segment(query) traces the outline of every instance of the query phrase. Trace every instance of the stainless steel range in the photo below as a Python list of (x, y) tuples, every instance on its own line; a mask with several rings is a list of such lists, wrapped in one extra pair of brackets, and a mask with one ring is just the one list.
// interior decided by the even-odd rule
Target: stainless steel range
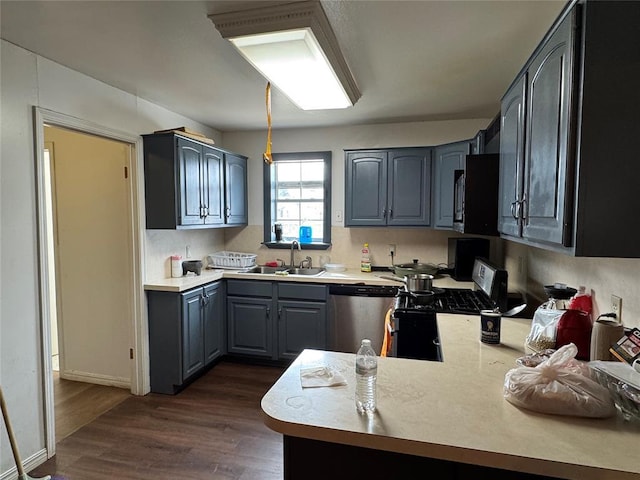
[(443, 353), (440, 347), (437, 319), (437, 313), (479, 314), (481, 310), (498, 308), (504, 312), (507, 306), (507, 272), (497, 267), (484, 259), (475, 259), (472, 277), (474, 282), (474, 289), (448, 288), (434, 288), (431, 294), (419, 295), (401, 289), (396, 297), (392, 314), (393, 322), (391, 329), (393, 335), (391, 354), (396, 357), (443, 361)]

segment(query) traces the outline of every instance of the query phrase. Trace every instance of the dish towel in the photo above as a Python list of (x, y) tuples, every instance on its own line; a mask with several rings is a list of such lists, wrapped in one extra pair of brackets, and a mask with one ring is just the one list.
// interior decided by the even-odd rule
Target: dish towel
[(392, 307), (387, 312), (385, 318), (384, 327), (383, 342), (380, 355), (382, 357), (388, 356), (391, 351), (392, 343), (391, 329), (392, 329), (391, 321)]
[(315, 365), (317, 366), (303, 367), (300, 368), (300, 375), (301, 383), (303, 388), (308, 388), (330, 386), (328, 387), (343, 385), (347, 384), (345, 379), (341, 373), (329, 366)]

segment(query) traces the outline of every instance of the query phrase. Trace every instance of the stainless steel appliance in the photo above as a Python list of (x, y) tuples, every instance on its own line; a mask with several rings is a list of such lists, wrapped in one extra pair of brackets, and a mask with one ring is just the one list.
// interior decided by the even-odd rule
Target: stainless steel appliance
[(379, 356), (383, 342), (385, 318), (387, 313), (394, 303), (394, 299), (398, 293), (399, 288), (395, 286), (380, 286), (344, 284), (329, 285), (330, 320), (329, 325), (329, 350), (351, 353), (356, 353), (363, 338), (371, 339), (372, 346)]

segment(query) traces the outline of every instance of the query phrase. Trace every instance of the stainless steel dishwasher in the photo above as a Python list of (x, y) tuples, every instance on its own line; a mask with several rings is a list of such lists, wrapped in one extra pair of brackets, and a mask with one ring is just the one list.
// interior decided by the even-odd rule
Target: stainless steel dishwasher
[(368, 285), (336, 284), (329, 286), (330, 319), (329, 330), (329, 348), (334, 351), (356, 353), (362, 339), (367, 338), (371, 340), (372, 346), (379, 356), (384, 336), (384, 324), (387, 311), (393, 306), (394, 298), (398, 292), (398, 286), (376, 286)]

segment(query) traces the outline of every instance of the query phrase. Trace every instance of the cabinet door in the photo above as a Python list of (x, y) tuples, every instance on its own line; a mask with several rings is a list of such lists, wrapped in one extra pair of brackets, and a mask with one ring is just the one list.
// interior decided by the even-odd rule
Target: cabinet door
[(434, 181), (434, 227), (439, 228), (452, 228), (453, 224), (454, 202), (454, 176), (455, 170), (464, 169), (466, 155), (470, 154), (470, 141), (467, 140), (437, 147), (435, 150)]
[(202, 160), (202, 150), (201, 146), (183, 138), (177, 137), (177, 156), (179, 163), (179, 183), (178, 187), (180, 203), (179, 208), (179, 225), (191, 225), (203, 223), (203, 204), (201, 196), (202, 174), (201, 166)]
[(525, 74), (515, 82), (503, 98), (501, 105), (500, 156), (500, 168), (498, 210), (498, 231), (504, 234), (514, 236), (521, 236), (521, 223), (519, 219), (520, 202), (522, 195), (524, 159), (525, 105), (526, 74)]
[(225, 353), (225, 347), (226, 343), (224, 333), (224, 301), (221, 288), (221, 282), (204, 286), (203, 305), (204, 351), (204, 357), (205, 365), (211, 364), (211, 362)]
[(204, 367), (203, 327), (202, 314), (202, 289), (198, 289), (183, 295), (182, 306), (182, 365), (183, 381)]
[(295, 301), (278, 301), (278, 359), (295, 359), (304, 348), (327, 349), (327, 314), (326, 303)]
[(431, 219), (431, 148), (391, 150), (388, 153), (387, 224), (395, 226), (429, 226)]
[(345, 226), (382, 226), (387, 224), (387, 151), (366, 151), (364, 152), (347, 152), (345, 164)]
[(529, 239), (568, 245), (570, 238), (569, 226), (572, 222), (567, 208), (571, 203), (570, 195), (567, 195), (568, 146), (573, 79), (573, 42), (575, 18), (574, 8), (533, 60), (528, 70), (527, 137), (527, 148), (525, 156), (524, 217), (523, 236)]
[(225, 223), (229, 225), (240, 225), (248, 223), (247, 184), (247, 160), (243, 157), (226, 153), (225, 158)]
[(228, 352), (245, 355), (271, 358), (273, 354), (273, 324), (271, 315), (272, 299), (258, 299), (238, 297), (227, 297), (227, 308)]
[(202, 196), (203, 194), (203, 205), (205, 209), (204, 223), (208, 225), (218, 225), (224, 223), (224, 175), (223, 154), (219, 151), (212, 148), (203, 147), (203, 159), (202, 163), (203, 181)]

